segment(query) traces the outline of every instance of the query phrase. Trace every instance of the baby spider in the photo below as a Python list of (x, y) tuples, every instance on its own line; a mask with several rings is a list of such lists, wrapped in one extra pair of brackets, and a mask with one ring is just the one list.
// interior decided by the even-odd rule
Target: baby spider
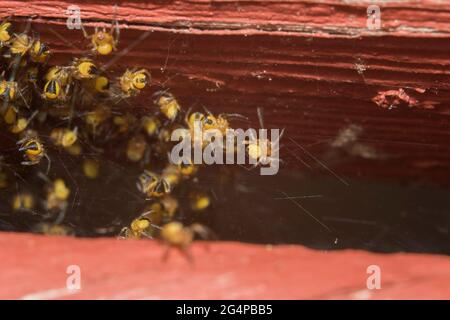
[(213, 115), (210, 111), (205, 108), (206, 114), (203, 119), (203, 129), (206, 130), (210, 130), (215, 129), (220, 131), (225, 137), (228, 128), (229, 130), (230, 128), (228, 119), (234, 118), (238, 118), (249, 121), (248, 120), (248, 118), (240, 114), (235, 113), (231, 114), (227, 114), (223, 113), (218, 115), (218, 116)]
[[(278, 152), (278, 144), (284, 132), (284, 128), (276, 141), (270, 141), (267, 137), (263, 138), (257, 138), (251, 134), (250, 140), (244, 142), (247, 146), (247, 152), (249, 157), (250, 163), (254, 163), (254, 166), (270, 164), (276, 161), (280, 161), (278, 157), (273, 156), (275, 152)], [(261, 128), (264, 129), (262, 110), (258, 107), (257, 111), (260, 124)]]
[(14, 77), (10, 77), (9, 79), (5, 79), (5, 70), (0, 75), (0, 100), (3, 100), (3, 105), (1, 108), (1, 112), (4, 112), (8, 106), (8, 102), (14, 102), (18, 96), (21, 98), (25, 106), (29, 109), (30, 107), (27, 97), (23, 94), (24, 88), (20, 88), (18, 82), (14, 81)]
[(159, 130), (161, 126), (161, 124), (157, 117), (151, 116), (144, 116), (141, 120), (141, 126), (144, 132), (150, 137), (156, 135), (156, 134)]
[(20, 33), (22, 34), (14, 34), (14, 36), (11, 42), (9, 53), (7, 53), (7, 56), (13, 55), (24, 56), (31, 48), (33, 46), (34, 40), (29, 36), (25, 33)]
[(188, 127), (188, 128), (192, 130), (194, 127), (195, 121), (199, 121), (202, 125), (205, 118), (205, 116), (204, 114), (200, 112), (196, 112), (190, 113), (190, 108), (186, 113), (184, 118), (185, 122)]
[(6, 19), (1, 23), (0, 28), (0, 48), (8, 44), (9, 44), (13, 34), (12, 29), (12, 25), (9, 21), (8, 23), (8, 19)]
[(19, 146), (19, 151), (24, 152), (24, 161), (21, 162), (22, 165), (34, 165), (39, 164), (42, 158), (44, 157), (48, 160), (47, 172), (48, 174), (50, 167), (51, 161), (48, 155), (46, 154), (45, 149), (43, 144), (38, 137), (34, 132), (29, 131), (25, 133), (25, 137), (17, 142)]
[(86, 177), (90, 179), (95, 179), (99, 176), (100, 172), (100, 164), (98, 160), (92, 159), (85, 159), (83, 162), (83, 172)]
[(205, 193), (201, 192), (191, 192), (189, 196), (190, 202), (190, 206), (192, 210), (197, 212), (202, 211), (206, 209), (210, 206), (211, 202), (210, 198)]
[(146, 237), (152, 239), (153, 231), (153, 226), (151, 222), (151, 211), (147, 211), (142, 214), (131, 222), (130, 227), (123, 227), (119, 234), (119, 239), (141, 239), (142, 237)]
[(158, 228), (158, 225), (171, 221), (179, 206), (178, 200), (177, 199), (169, 195), (162, 197), (159, 201), (148, 204), (145, 208), (149, 213), (148, 217), (153, 224), (153, 227)]
[(192, 176), (198, 171), (198, 167), (195, 164), (194, 165), (190, 159), (188, 163), (181, 162), (181, 163), (177, 165), (179, 172), (183, 178), (187, 178)]
[(98, 27), (95, 27), (94, 33), (92, 35), (88, 35), (88, 34), (82, 25), (81, 26), (82, 31), (85, 38), (91, 40), (92, 51), (98, 54), (103, 55), (109, 55), (113, 51), (117, 51), (117, 46), (119, 41), (120, 31), (117, 20), (111, 24), (111, 28), (108, 32), (104, 26), (100, 31)]
[(226, 130), (229, 129), (229, 123), (227, 119), (227, 115), (223, 114), (221, 114), (217, 117), (212, 114), (212, 113), (208, 111), (206, 116), (203, 121), (203, 129), (206, 130), (211, 130), (215, 129), (218, 130), (224, 135), (226, 134)]
[(68, 201), (71, 191), (67, 186), (64, 180), (60, 178), (56, 179), (52, 182), (46, 175), (41, 172), (38, 172), (38, 177), (45, 181), (47, 185), (46, 188), (46, 194), (45, 207), (49, 215), (54, 215), (52, 214), (57, 213), (58, 215), (53, 223), (56, 224), (60, 224), (64, 220), (66, 211), (68, 206)]
[[(11, 35), (11, 23), (4, 21), (0, 27), (0, 42), (2, 46), (6, 43), (9, 47), (9, 51), (4, 55), (9, 58), (14, 55), (22, 57), (28, 53), (29, 57), (32, 62), (43, 63), (47, 62), (50, 55), (50, 51), (47, 45), (40, 41), (39, 37), (36, 33), (31, 37), (27, 35), (28, 29), (28, 24), (25, 32), (18, 34), (15, 33)], [(24, 61), (23, 64), (27, 64)]]
[(109, 80), (106, 75), (102, 74), (100, 74), (90, 81), (90, 88), (95, 92), (100, 94), (104, 94), (107, 93), (110, 86), (110, 84)]
[(46, 82), (50, 81), (51, 80), (58, 80), (61, 86), (65, 86), (69, 84), (70, 80), (71, 73), (70, 72), (71, 67), (53, 66), (47, 72), (44, 77)]
[(19, 91), (19, 87), (17, 82), (13, 81), (8, 81), (4, 79), (2, 74), (0, 77), (1, 80), (0, 85), (0, 99), (2, 99), (8, 101), (13, 101), (15, 100), (17, 95), (16, 95)]
[(204, 226), (199, 224), (193, 224), (189, 226), (185, 227), (182, 223), (174, 221), (175, 222), (170, 222), (164, 225), (160, 228), (160, 235), (161, 239), (166, 245), (166, 250), (163, 256), (163, 260), (167, 260), (168, 256), (169, 250), (172, 247), (178, 248), (181, 252), (185, 254), (189, 261), (192, 261), (192, 257), (189, 251), (189, 246), (193, 241), (196, 234), (205, 239), (211, 234), (210, 230)]
[(43, 99), (48, 100), (55, 100), (66, 101), (68, 98), (72, 80), (71, 74), (68, 67), (54, 66), (49, 70), (45, 76), (45, 80), (44, 91), (41, 95)]
[(151, 79), (150, 73), (145, 69), (135, 70), (131, 70), (127, 69), (123, 75), (119, 78), (120, 86), (120, 91), (119, 97), (123, 98), (127, 98), (135, 95), (141, 91)]
[(141, 161), (143, 159), (146, 152), (148, 146), (144, 136), (141, 134), (137, 134), (130, 139), (127, 144), (126, 153), (128, 160), (135, 162)]
[(50, 138), (52, 141), (56, 146), (60, 146), (64, 148), (69, 148), (77, 141), (78, 137), (78, 131), (76, 126), (73, 130), (66, 128), (54, 128), (50, 133)]
[(6, 55), (7, 57), (13, 55), (21, 57), (28, 53), (29, 57), (32, 62), (42, 63), (46, 63), (50, 56), (50, 50), (48, 46), (39, 40), (39, 38), (35, 34), (31, 37), (24, 33), (19, 34), (14, 34), (10, 47), (9, 51)]
[[(228, 119), (233, 118), (240, 118), (248, 120), (245, 116), (238, 114), (220, 114), (216, 117), (209, 111), (205, 107), (206, 114), (200, 112), (196, 112), (190, 113), (190, 109), (186, 114), (184, 120), (189, 130), (193, 143), (200, 143), (199, 138), (203, 140), (200, 144), (204, 147), (208, 143), (207, 138), (200, 133), (195, 132), (196, 129), (200, 129), (203, 131), (212, 130), (218, 130), (225, 138), (228, 129), (231, 129), (229, 123)], [(200, 127), (196, 128), (196, 125)]]
[(43, 99), (48, 100), (61, 100), (63, 101), (67, 99), (67, 97), (66, 93), (62, 88), (60, 83), (56, 80), (51, 80), (46, 83), (44, 87), (44, 91), (41, 95)]
[(116, 127), (117, 129), (117, 133), (120, 134), (124, 135), (131, 131), (135, 126), (137, 122), (137, 118), (132, 114), (128, 112), (126, 112), (128, 113), (115, 115), (113, 118), (113, 123)]
[(175, 98), (172, 94), (166, 91), (159, 91), (154, 94), (154, 99), (155, 97), (154, 103), (158, 106), (160, 110), (169, 121), (174, 121), (176, 118), (180, 109), (181, 109), (179, 104)]
[(36, 213), (33, 210), (35, 205), (35, 201), (33, 196), (29, 193), (19, 193), (14, 196), (14, 197), (12, 201), (12, 207), (14, 211), (21, 212), (30, 212), (34, 214)]
[(70, 195), (70, 189), (66, 185), (63, 179), (57, 179), (52, 182), (47, 191), (47, 195), (46, 206), (48, 210), (55, 210), (64, 211), (67, 206), (67, 201)]
[(152, 172), (145, 170), (139, 177), (139, 179), (137, 183), (137, 187), (139, 191), (145, 194), (151, 198), (158, 198), (162, 196), (171, 192), (171, 187), (169, 183), (163, 178)]
[(161, 174), (162, 178), (166, 180), (169, 184), (171, 186), (175, 186), (179, 184), (181, 176), (180, 172), (177, 166), (173, 164), (169, 164), (163, 169)]
[(83, 115), (84, 119), (84, 121), (86, 124), (90, 132), (95, 136), (100, 130), (99, 130), (101, 125), (106, 123), (109, 118), (111, 117), (112, 113), (111, 108), (105, 105), (101, 104), (95, 106), (92, 110), (88, 112)]
[(4, 122), (8, 125), (12, 125), (17, 121), (18, 115), (18, 110), (16, 106), (12, 104), (8, 104), (5, 109), (1, 111), (3, 118)]
[(34, 90), (37, 92), (39, 91), (38, 88), (39, 72), (39, 68), (35, 66), (32, 66), (27, 69), (24, 76), (24, 80), (28, 83), (32, 85)]
[(96, 78), (99, 72), (97, 67), (92, 59), (88, 58), (75, 58), (72, 63), (72, 71), (71, 75), (76, 79), (82, 80), (83, 79), (92, 79)]
[(18, 134), (22, 132), (26, 129), (33, 119), (38, 113), (37, 109), (36, 111), (34, 111), (28, 119), (23, 117), (21, 117), (17, 118), (13, 124), (9, 127), (10, 132), (15, 133), (13, 134)]
[(191, 113), (190, 110), (192, 109), (188, 109), (185, 115), (184, 120), (185, 123), (187, 127), (185, 135), (191, 138), (192, 139), (192, 143), (193, 145), (198, 144), (204, 147), (204, 141), (202, 132), (197, 132), (198, 129), (203, 130), (203, 122), (205, 118), (205, 115), (201, 112), (195, 112)]
[(47, 45), (43, 43), (38, 39), (33, 42), (33, 43), (29, 51), (29, 54), (31, 61), (39, 63), (46, 63), (48, 60), (50, 55), (50, 51)]

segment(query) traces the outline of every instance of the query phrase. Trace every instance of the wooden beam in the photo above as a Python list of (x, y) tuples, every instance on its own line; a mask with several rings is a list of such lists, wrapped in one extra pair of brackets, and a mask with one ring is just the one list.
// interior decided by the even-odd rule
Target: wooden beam
[[(251, 118), (251, 125), (257, 126), (256, 107), (264, 108), (267, 127), (286, 128), (281, 155), (287, 165), (305, 168), (297, 159), (300, 151), (293, 142), (297, 142), (319, 158), (334, 165), (338, 173), (368, 178), (381, 177), (444, 183), (449, 181), (450, 151), (450, 80), (450, 7), (441, 1), (384, 1), (380, 3), (382, 24), (380, 30), (368, 31), (366, 8), (373, 1), (203, 1), (126, 1), (114, 9), (113, 2), (31, 1), (24, 7), (21, 1), (3, 1), (1, 16), (12, 14), (19, 20), (37, 14), (33, 26), (54, 51), (53, 63), (64, 63), (74, 54), (82, 54), (86, 44), (80, 31), (66, 29), (66, 8), (70, 5), (79, 5), (86, 27), (109, 25), (116, 15), (122, 29), (118, 58), (111, 63), (112, 71), (126, 68), (130, 64), (151, 69), (157, 90), (158, 83), (169, 87), (185, 107), (202, 106), (216, 112), (238, 112)], [(341, 161), (329, 143), (341, 129), (351, 124), (361, 125), (363, 132), (358, 139), (368, 148), (376, 151), (376, 160), (355, 156)], [(138, 113), (153, 110), (149, 93), (133, 104)]]

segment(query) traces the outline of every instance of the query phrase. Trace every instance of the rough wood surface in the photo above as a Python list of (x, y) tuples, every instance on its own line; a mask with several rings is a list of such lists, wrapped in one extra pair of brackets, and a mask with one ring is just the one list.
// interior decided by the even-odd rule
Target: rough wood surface
[[(450, 258), (441, 256), (409, 254), (376, 254), (350, 250), (335, 252), (321, 252), (298, 246), (280, 246), (270, 247), (239, 244), (230, 242), (214, 243), (196, 243), (191, 247), (194, 260), (191, 265), (177, 250), (171, 252), (166, 263), (161, 258), (165, 248), (154, 241), (121, 241), (113, 239), (99, 239), (93, 240), (36, 236), (2, 233), (0, 239), (0, 245), (4, 248), (0, 253), (0, 298), (7, 299), (450, 299)], [(66, 290), (67, 271), (69, 265), (79, 265), (81, 273), (81, 291)], [(381, 290), (367, 290), (367, 268), (371, 265), (379, 265), (381, 273)]]
[[(264, 107), (266, 127), (286, 128), (281, 156), (286, 164), (305, 170), (305, 166), (295, 158), (305, 156), (289, 139), (295, 140), (320, 159), (330, 150), (329, 142), (343, 126), (353, 123), (360, 124), (364, 130), (361, 140), (382, 155), (378, 160), (361, 160), (345, 161), (333, 168), (338, 174), (365, 177), (380, 177), (448, 183), (450, 172), (450, 77), (450, 5), (443, 1), (382, 1), (381, 6), (382, 30), (371, 31), (366, 28), (366, 10), (371, 1), (196, 1), (119, 1), (116, 11), (111, 3), (100, 1), (25, 1), (2, 1), (1, 16), (13, 14), (19, 19), (37, 14), (33, 26), (52, 47), (55, 54), (54, 61), (65, 62), (68, 54), (81, 53), (85, 45), (80, 31), (65, 28), (66, 8), (70, 5), (80, 5), (85, 26), (108, 25), (116, 15), (122, 29), (120, 46), (118, 58), (111, 63), (111, 69), (122, 69), (131, 63), (151, 69), (156, 81), (169, 86), (185, 107), (206, 105), (212, 111), (237, 112), (249, 116), (257, 126), (256, 107)], [(398, 100), (398, 107), (391, 110), (383, 107), (383, 96), (404, 90), (408, 98)], [(147, 108), (152, 105), (150, 94), (134, 104), (137, 108)]]
[[(186, 1), (84, 1), (2, 1), (2, 11), (19, 16), (38, 15), (44, 19), (66, 19), (65, 10), (70, 5), (80, 5), (84, 19), (111, 21), (113, 13), (117, 14), (117, 19), (133, 28), (147, 25), (172, 29), (196, 29), (200, 31), (227, 30), (234, 31), (287, 32), (312, 34), (321, 36), (327, 34), (333, 37), (340, 35), (355, 35), (367, 33), (366, 22), (366, 10), (369, 5), (378, 4), (382, 11), (382, 30), (377, 34), (416, 34), (440, 36), (449, 35), (449, 25), (450, 9), (445, 1), (434, 0), (386, 1), (356, 0), (327, 0), (321, 1), (307, 0), (299, 1), (295, 0), (279, 1), (198, 0)], [(114, 11), (113, 6), (116, 2), (119, 8)]]

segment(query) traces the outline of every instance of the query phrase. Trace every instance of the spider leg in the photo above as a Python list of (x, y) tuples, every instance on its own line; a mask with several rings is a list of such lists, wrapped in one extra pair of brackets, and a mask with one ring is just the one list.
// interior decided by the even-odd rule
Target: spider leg
[(63, 222), (64, 219), (66, 214), (66, 208), (63, 208), (59, 213), (57, 217), (54, 222), (55, 225), (57, 225)]
[(22, 161), (21, 164), (24, 165), (25, 165), (29, 166), (37, 164), (37, 162), (33, 161)]
[(150, 239), (154, 239), (152, 235), (148, 232), (147, 231), (143, 231), (142, 234), (143, 235), (148, 238)]
[(263, 112), (262, 108), (259, 108), (258, 106), (257, 110), (258, 118), (260, 125), (260, 127), (264, 129), (265, 128), (264, 125), (263, 116)]
[(204, 226), (199, 224), (192, 224), (190, 228), (194, 233), (198, 234), (201, 238), (205, 239), (209, 238), (211, 234), (211, 230)]
[(18, 92), (24, 103), (28, 110), (29, 108), (30, 110), (30, 107), (23, 94), (22, 95), (22, 90), (26, 90), (27, 87), (25, 87), (23, 88), (18, 90)]
[(123, 227), (119, 233), (118, 238), (120, 239), (124, 239), (128, 238), (129, 230), (129, 228), (128, 227), (124, 227), (124, 229)]
[(155, 210), (150, 210), (145, 212), (140, 215), (140, 218), (146, 218)]
[(181, 252), (186, 258), (190, 264), (193, 264), (194, 262), (194, 260), (191, 252), (187, 246), (185, 246), (178, 249), (181, 251)]
[(93, 35), (89, 36), (87, 32), (83, 26), (83, 24), (80, 25), (80, 26), (83, 33), (83, 35), (86, 39), (90, 39), (92, 36)]
[(44, 156), (47, 160), (48, 164), (47, 165), (46, 174), (47, 176), (50, 170), (51, 164), (51, 160), (49, 156), (45, 153), (44, 152)]
[(39, 171), (37, 174), (37, 177), (41, 179), (46, 182), (46, 183), (51, 184), (51, 180), (49, 179), (47, 175)]
[(169, 256), (170, 250), (171, 249), (169, 244), (167, 243), (165, 243), (165, 246), (163, 254), (161, 259), (162, 259), (163, 262), (166, 262), (167, 261)]
[(190, 106), (189, 109), (186, 111), (184, 119), (185, 123), (189, 126), (189, 122), (188, 120), (190, 112), (192, 108)]
[(285, 129), (282, 129), (282, 130), (278, 138), (275, 142), (271, 142), (272, 144), (276, 143), (275, 144), (279, 142), (285, 131)]
[(115, 46), (118, 44), (120, 36), (120, 30), (117, 18), (117, 4), (115, 4), (114, 7), (114, 22), (111, 23), (111, 26), (110, 33), (112, 36), (115, 31), (115, 38), (113, 35), (113, 44), (114, 50), (116, 50)]
[(204, 106), (202, 106), (205, 111), (208, 115), (212, 115), (212, 113)]

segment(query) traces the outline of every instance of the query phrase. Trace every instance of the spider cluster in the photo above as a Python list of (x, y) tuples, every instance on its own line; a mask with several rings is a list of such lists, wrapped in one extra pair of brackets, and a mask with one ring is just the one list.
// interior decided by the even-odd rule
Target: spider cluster
[[(52, 234), (100, 235), (107, 234), (129, 239), (160, 238), (167, 244), (184, 249), (193, 241), (195, 234), (205, 237), (212, 232), (194, 219), (185, 219), (187, 213), (197, 213), (209, 209), (213, 204), (206, 185), (199, 183), (198, 172), (201, 166), (190, 163), (173, 164), (167, 156), (174, 144), (170, 138), (173, 130), (184, 128), (187, 135), (192, 134), (194, 120), (206, 129), (215, 129), (225, 132), (229, 127), (229, 116), (225, 114), (215, 115), (207, 110), (192, 112), (183, 110), (174, 95), (167, 90), (154, 92), (152, 109), (130, 109), (131, 101), (150, 86), (151, 73), (143, 68), (127, 68), (119, 77), (113, 78), (97, 57), (115, 53), (118, 45), (118, 26), (116, 32), (96, 29), (90, 37), (83, 27), (84, 36), (90, 39), (91, 52), (81, 57), (74, 57), (64, 65), (51, 65), (51, 49), (40, 39), (37, 33), (30, 33), (30, 22), (23, 32), (18, 32), (7, 18), (0, 25), (0, 60), (1, 64), (0, 85), (0, 127), (2, 138), (0, 160), (0, 190), (2, 197), (0, 220), (2, 229), (31, 231)], [(89, 232), (83, 231), (80, 215), (89, 213), (89, 219), (94, 220), (96, 212), (92, 203), (105, 200), (115, 197), (129, 211), (126, 216), (116, 217), (110, 212), (109, 221), (97, 226)], [(113, 165), (125, 171), (120, 177), (108, 169)], [(95, 187), (87, 188), (87, 181), (96, 181)], [(181, 224), (183, 220), (193, 222), (188, 226)], [(132, 183), (127, 185), (122, 179), (132, 179)], [(134, 201), (127, 200), (127, 194), (132, 194)], [(82, 195), (93, 194), (89, 201)], [(27, 224), (20, 223), (27, 217)]]

